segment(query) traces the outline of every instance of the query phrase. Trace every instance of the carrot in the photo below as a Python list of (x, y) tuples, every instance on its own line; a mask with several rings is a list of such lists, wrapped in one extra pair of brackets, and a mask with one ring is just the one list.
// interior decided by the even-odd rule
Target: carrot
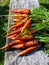
[[(15, 24), (22, 22), (26, 22), (29, 17), (25, 17), (25, 18), (19, 21), (16, 21)], [(14, 20), (16, 20), (15, 18)]]
[(37, 44), (38, 44), (38, 40), (32, 40), (34, 41), (30, 41), (26, 42), (26, 47), (33, 46)]
[(23, 19), (24, 19), (24, 17), (21, 17), (17, 18), (13, 19), (13, 20), (18, 22)]
[(24, 48), (24, 44), (20, 44), (12, 46), (12, 48), (19, 49), (23, 49)]
[(13, 21), (20, 22), (20, 19), (13, 19)]
[(26, 14), (22, 14), (19, 13), (11, 15), (14, 19), (22, 17), (26, 17), (30, 15)]
[(7, 34), (6, 36), (10, 36), (14, 34), (19, 34), (21, 31), (21, 29), (17, 29), (16, 31), (13, 31)]
[(33, 38), (33, 36), (31, 35), (27, 35), (23, 36), (15, 37), (15, 39), (17, 39), (18, 41), (18, 39), (23, 41), (32, 40)]
[(12, 30), (14, 28), (18, 29), (19, 28), (23, 26), (24, 24), (24, 22), (21, 22), (17, 24), (11, 26), (8, 30)]
[(24, 22), (17, 23), (19, 24), (12, 25), (9, 29), (9, 30), (14, 28), (18, 28), (17, 29), (23, 26), (28, 18), (27, 16), (23, 21)]
[(27, 27), (31, 22), (30, 19), (28, 19), (22, 28), (21, 33), (24, 32)]
[(14, 34), (10, 36), (7, 37), (9, 38), (14, 40), (14, 39), (17, 35), (18, 34)]
[(19, 19), (21, 20), (25, 18), (26, 17), (20, 17)]
[(30, 30), (31, 34), (33, 34), (37, 32), (36, 30)]
[(24, 42), (20, 40), (15, 40), (11, 42), (12, 43), (7, 44), (1, 48), (0, 49), (0, 50), (7, 49), (14, 45), (21, 44)]
[(28, 9), (13, 9), (15, 10), (10, 10), (10, 12), (17, 13), (29, 14), (30, 12), (30, 10)]
[(18, 49), (22, 49), (26, 47), (34, 46), (34, 45), (38, 44), (38, 40), (34, 40), (32, 41), (25, 42), (22, 44), (20, 44), (12, 46), (12, 48)]
[(22, 22), (26, 22), (27, 21), (29, 17), (25, 17), (22, 21)]
[(19, 53), (18, 56), (22, 56), (29, 53), (30, 52), (40, 47), (40, 45), (35, 45), (37, 46), (33, 46), (26, 49)]

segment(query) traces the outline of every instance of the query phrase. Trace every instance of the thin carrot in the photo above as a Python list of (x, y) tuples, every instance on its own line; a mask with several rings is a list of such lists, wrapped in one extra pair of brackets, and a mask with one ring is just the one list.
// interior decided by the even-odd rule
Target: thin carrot
[(13, 21), (20, 22), (20, 19), (13, 19)]
[(17, 13), (29, 14), (30, 12), (30, 10), (28, 9), (12, 9), (14, 10), (10, 10), (10, 12)]
[(18, 34), (14, 34), (10, 36), (7, 37), (14, 40), (17, 35)]
[(9, 30), (14, 28), (18, 28), (17, 29), (23, 26), (28, 18), (27, 16), (23, 21), (24, 22), (21, 22), (15, 25), (12, 25), (9, 29)]
[(30, 52), (40, 47), (40, 45), (35, 45), (37, 46), (33, 46), (26, 49), (19, 53), (18, 56), (22, 56), (29, 53)]
[(1, 48), (0, 49), (0, 50), (7, 49), (14, 45), (21, 44), (24, 42), (20, 40), (15, 40), (11, 42), (12, 43), (7, 44)]
[(21, 31), (21, 29), (17, 29), (16, 31), (13, 31), (7, 34), (6, 36), (10, 36), (14, 34), (19, 34)]
[(18, 29), (19, 28), (23, 26), (24, 24), (24, 22), (21, 22), (17, 24), (11, 26), (8, 30), (12, 30), (14, 28)]
[(13, 19), (13, 20), (18, 22), (23, 19), (24, 19), (24, 17), (21, 17), (17, 18)]
[(20, 17), (19, 19), (21, 20), (25, 18), (26, 17)]
[(20, 44), (12, 46), (12, 48), (18, 49), (22, 49), (26, 47), (34, 46), (34, 45), (38, 44), (38, 40), (34, 40), (32, 41), (25, 42), (22, 44)]
[(22, 21), (22, 22), (26, 22), (27, 21), (29, 17), (25, 17)]
[[(22, 22), (26, 22), (29, 17), (25, 17), (25, 18), (19, 21), (15, 21), (15, 24)], [(14, 20), (16, 20), (15, 18)], [(21, 18), (21, 17), (20, 16), (20, 18)]]
[(30, 15), (26, 14), (22, 14), (19, 13), (11, 15), (14, 19), (22, 17), (28, 17)]
[(24, 32), (27, 27), (31, 22), (31, 21), (32, 20), (28, 19), (22, 28), (21, 33)]

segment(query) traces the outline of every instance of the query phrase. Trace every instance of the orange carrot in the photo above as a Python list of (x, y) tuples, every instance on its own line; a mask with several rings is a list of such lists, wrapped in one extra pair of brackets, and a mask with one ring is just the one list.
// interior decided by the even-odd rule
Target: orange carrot
[(26, 47), (33, 46), (37, 44), (38, 44), (38, 40), (32, 40), (34, 41), (30, 41), (26, 42)]
[(20, 22), (20, 19), (13, 19), (13, 21)]
[(34, 40), (32, 41), (25, 42), (22, 44), (20, 44), (12, 46), (12, 48), (18, 49), (22, 49), (26, 47), (34, 46), (34, 45), (38, 44), (38, 40)]
[(10, 36), (7, 37), (14, 40), (17, 35), (18, 34), (14, 34)]
[(29, 17), (25, 17), (22, 21), (22, 22), (26, 22), (27, 21)]
[(20, 44), (12, 46), (12, 48), (19, 49), (23, 49), (24, 48), (24, 44)]
[[(25, 17), (25, 18), (19, 21), (15, 21), (15, 24), (22, 22), (26, 22), (29, 17)], [(20, 16), (20, 18), (21, 18), (21, 17)], [(15, 19), (14, 18), (14, 20), (15, 20)]]
[(20, 18), (13, 19), (13, 20), (18, 22), (23, 19), (25, 18), (23, 17), (18, 17)]
[(14, 34), (19, 34), (21, 31), (21, 29), (17, 29), (16, 31), (13, 31), (7, 34), (6, 36), (10, 36)]
[(37, 46), (33, 46), (26, 49), (19, 53), (18, 56), (22, 56), (29, 53), (30, 52), (40, 47), (40, 45), (35, 45)]
[(22, 28), (21, 33), (24, 32), (27, 27), (31, 22), (30, 19), (28, 19)]
[(12, 30), (14, 28), (18, 29), (19, 28), (23, 26), (24, 24), (24, 22), (21, 22), (17, 24), (11, 26), (8, 30)]
[(0, 49), (0, 50), (7, 49), (14, 45), (21, 44), (24, 42), (20, 40), (15, 40), (11, 42), (12, 43), (7, 44), (1, 48)]
[(25, 18), (26, 17), (20, 17), (19, 19), (21, 20)]
[(30, 12), (30, 10), (28, 9), (13, 9), (15, 10), (10, 10), (10, 12), (17, 13), (29, 14)]
[(27, 35), (23, 36), (20, 36), (16, 38), (15, 36), (15, 39), (18, 39), (23, 41), (32, 40), (33, 38), (33, 36), (31, 35)]
[(14, 19), (22, 17), (26, 17), (30, 15), (26, 14), (22, 14), (19, 13), (11, 15)]

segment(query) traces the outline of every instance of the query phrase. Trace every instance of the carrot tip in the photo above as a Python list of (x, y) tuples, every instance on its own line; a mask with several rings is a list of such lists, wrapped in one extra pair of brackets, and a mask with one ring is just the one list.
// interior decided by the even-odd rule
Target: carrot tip
[(18, 52), (18, 56), (21, 56), (20, 52), (19, 54)]

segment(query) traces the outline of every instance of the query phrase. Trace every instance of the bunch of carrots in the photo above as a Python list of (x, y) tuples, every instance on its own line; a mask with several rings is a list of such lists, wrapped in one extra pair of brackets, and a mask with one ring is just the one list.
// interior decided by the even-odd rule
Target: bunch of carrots
[[(30, 27), (31, 23), (31, 21), (29, 17), (30, 11), (29, 9), (13, 9), (15, 10), (11, 10), (9, 11), (15, 14), (11, 17), (13, 17), (13, 21), (15, 21), (11, 23), (11, 25), (8, 30), (12, 31), (11, 32), (7, 34), (6, 33), (6, 37), (7, 37), (13, 40), (13, 41), (8, 44), (7, 43), (4, 47), (0, 48), (0, 50), (6, 49), (4, 50), (11, 48), (20, 49), (18, 50), (23, 49), (25, 49), (23, 51), (18, 54), (18, 56), (21, 56), (26, 54), (29, 53), (29, 52), (34, 50), (40, 47), (40, 45), (37, 39), (34, 38), (34, 34), (38, 31), (34, 30), (28, 30), (26, 33), (26, 30)], [(21, 35), (24, 34), (26, 35)]]

